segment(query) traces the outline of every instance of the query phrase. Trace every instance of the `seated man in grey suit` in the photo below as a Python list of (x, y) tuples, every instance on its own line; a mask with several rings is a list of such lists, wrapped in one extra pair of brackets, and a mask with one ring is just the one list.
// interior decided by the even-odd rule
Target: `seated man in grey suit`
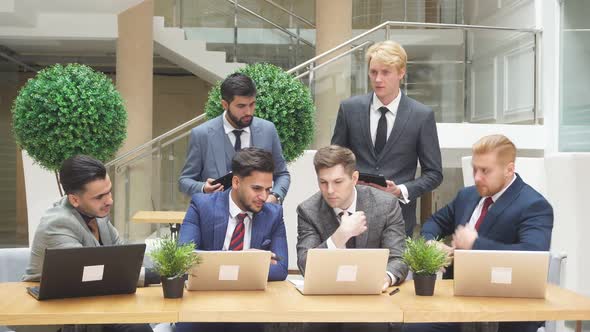
[(267, 202), (280, 203), (286, 196), (290, 183), (290, 175), (286, 167), (286, 163), (282, 153), (282, 149), (276, 129), (273, 123), (254, 116), (256, 97), (256, 90), (255, 83), (246, 75), (239, 73), (235, 73), (228, 76), (221, 84), (221, 103), (225, 113), (191, 130), (189, 145), (186, 161), (179, 179), (179, 185), (180, 191), (190, 196), (196, 193), (210, 193), (227, 189), (220, 184), (212, 184), (213, 180), (228, 173), (231, 169), (231, 161), (236, 151), (250, 146), (262, 148), (272, 153), (275, 166), (273, 177), (273, 187), (271, 193), (268, 197)]
[[(400, 92), (400, 83), (406, 72), (407, 55), (404, 49), (396, 42), (389, 40), (374, 45), (367, 50), (366, 57), (369, 68), (369, 78), (374, 92), (365, 95), (355, 96), (343, 101), (340, 106), (331, 143), (351, 149), (357, 158), (357, 165), (359, 172), (384, 175), (387, 181), (387, 187), (382, 187), (375, 184), (370, 185), (394, 195), (400, 199), (406, 234), (411, 237), (416, 223), (416, 199), (439, 186), (443, 179), (441, 156), (433, 110)], [(415, 178), (418, 160), (421, 167), (421, 177)]]
[[(405, 249), (405, 233), (401, 210), (397, 198), (380, 190), (367, 186), (356, 186), (359, 174), (356, 168), (355, 156), (349, 149), (334, 145), (319, 149), (314, 157), (314, 165), (320, 190), (297, 207), (298, 221), (297, 260), (300, 271), (305, 274), (307, 251), (312, 248), (387, 248), (390, 252), (386, 274), (384, 275), (383, 290), (390, 286), (400, 284), (407, 276), (408, 268), (402, 261), (401, 255)], [(339, 330), (348, 330), (351, 326), (318, 326), (318, 330), (332, 329)], [(387, 325), (379, 324), (370, 327), (379, 330), (387, 330)]]
[[(83, 155), (78, 155), (64, 161), (59, 172), (59, 178), (66, 195), (45, 212), (36, 230), (31, 248), (31, 255), (29, 264), (23, 277), (23, 281), (40, 281), (45, 249), (52, 248), (94, 247), (123, 244), (123, 240), (119, 236), (117, 231), (109, 221), (109, 215), (113, 202), (111, 190), (112, 184), (104, 166), (99, 160)], [(148, 324), (110, 324), (101, 326), (106, 331), (153, 331)], [(159, 283), (159, 276), (155, 273), (143, 268), (137, 286), (142, 286), (152, 283)]]

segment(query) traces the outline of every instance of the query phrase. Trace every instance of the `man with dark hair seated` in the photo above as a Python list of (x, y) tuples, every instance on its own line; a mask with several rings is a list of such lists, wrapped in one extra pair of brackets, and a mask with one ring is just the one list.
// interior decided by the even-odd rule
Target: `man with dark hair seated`
[[(31, 255), (29, 264), (23, 277), (23, 281), (39, 281), (41, 277), (45, 249), (50, 248), (98, 247), (104, 245), (118, 245), (124, 243), (109, 219), (109, 214), (113, 204), (112, 193), (112, 184), (104, 166), (101, 162), (89, 156), (77, 155), (64, 161), (59, 172), (60, 182), (66, 194), (51, 208), (45, 212), (37, 229), (31, 247)], [(104, 331), (153, 331), (148, 324), (110, 324), (101, 326)], [(159, 276), (148, 269), (142, 268), (138, 282), (138, 286), (142, 286), (152, 283), (159, 283)], [(70, 326), (61, 330), (68, 330)], [(76, 331), (81, 329), (76, 327)]]
[[(273, 157), (271, 153), (259, 148), (250, 147), (237, 151), (232, 161), (233, 180), (231, 190), (209, 194), (194, 194), (180, 231), (179, 243), (194, 242), (199, 250), (244, 250), (253, 249), (270, 250), (272, 253), (268, 281), (280, 281), (286, 279), (288, 270), (288, 257), (286, 233), (281, 205), (268, 203), (267, 199), (272, 188), (274, 167)], [(177, 323), (176, 332), (189, 331), (258, 331), (263, 330), (262, 324), (219, 324)], [(281, 257), (280, 262), (274, 259), (277, 255)]]

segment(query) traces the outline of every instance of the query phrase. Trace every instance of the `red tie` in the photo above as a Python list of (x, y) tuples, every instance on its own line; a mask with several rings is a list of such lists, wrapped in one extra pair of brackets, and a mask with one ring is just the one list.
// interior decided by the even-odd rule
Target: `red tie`
[(236, 216), (237, 222), (236, 226), (233, 232), (230, 243), (229, 248), (230, 251), (236, 251), (243, 250), (243, 245), (245, 230), (244, 220), (248, 214), (245, 213), (241, 213)]
[(478, 231), (480, 227), (480, 226), (487, 214), (490, 205), (494, 203), (492, 198), (491, 197), (487, 197), (484, 202), (484, 204), (480, 215), (475, 225), (475, 229)]

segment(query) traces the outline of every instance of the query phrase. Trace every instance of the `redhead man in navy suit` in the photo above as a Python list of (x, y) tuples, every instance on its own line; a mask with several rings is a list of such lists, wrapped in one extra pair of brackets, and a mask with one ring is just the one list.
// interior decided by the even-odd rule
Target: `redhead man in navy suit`
[[(472, 162), (475, 185), (462, 189), (453, 201), (430, 217), (425, 223), (420, 233), (428, 240), (453, 235), (452, 247), (441, 245), (452, 255), (452, 249), (549, 251), (553, 224), (553, 209), (545, 198), (522, 180), (515, 170), (516, 149), (513, 143), (503, 135), (490, 135), (482, 138), (474, 144)], [(405, 327), (406, 330), (427, 331), (455, 331), (459, 329), (459, 324), (427, 324), (412, 324)], [(539, 323), (531, 322), (527, 323), (501, 322), (497, 331), (536, 331)]]
[[(232, 161), (233, 180), (231, 190), (209, 194), (194, 194), (180, 231), (179, 243), (194, 242), (199, 250), (244, 250), (253, 249), (270, 250), (272, 253), (268, 281), (280, 281), (286, 279), (288, 270), (288, 255), (286, 233), (281, 205), (268, 203), (266, 201), (272, 187), (274, 166), (272, 154), (262, 149), (251, 147), (237, 151)], [(176, 327), (176, 332), (201, 330), (238, 331), (256, 331), (264, 329), (260, 324), (203, 324), (179, 323)]]

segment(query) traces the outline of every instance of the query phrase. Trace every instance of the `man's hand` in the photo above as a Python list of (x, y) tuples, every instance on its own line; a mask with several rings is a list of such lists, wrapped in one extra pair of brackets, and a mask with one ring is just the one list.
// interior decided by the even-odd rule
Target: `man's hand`
[(340, 227), (334, 233), (331, 237), (334, 244), (339, 248), (346, 248), (346, 242), (351, 238), (359, 235), (363, 233), (367, 230), (367, 223), (365, 214), (361, 211), (357, 211), (351, 215), (344, 214), (341, 219)]
[(401, 190), (394, 182), (390, 180), (386, 180), (387, 187), (386, 185), (386, 187), (378, 185), (379, 184), (361, 182), (364, 184), (375, 188), (389, 193), (399, 198), (402, 194)]
[(474, 242), (478, 238), (478, 234), (476, 230), (472, 228), (461, 225), (457, 227), (453, 236), (452, 246), (458, 249), (472, 249)]
[(218, 191), (223, 191), (224, 189), (223, 185), (220, 183), (213, 185), (212, 182), (216, 179), (210, 178), (208, 178), (205, 183), (203, 188), (203, 192), (206, 193), (210, 193)]
[[(442, 242), (438, 241), (430, 240), (426, 243), (434, 243), (437, 247), (439, 249), (443, 251), (447, 254), (447, 258), (446, 262), (450, 265), (452, 263), (453, 259), (454, 251), (455, 247), (448, 246)], [(446, 268), (442, 266), (441, 271), (442, 273), (446, 272)]]
[(270, 194), (269, 194), (266, 200), (267, 203), (273, 203), (277, 204), (278, 202), (277, 198), (274, 195)]
[(397, 282), (397, 280), (395, 276), (394, 276), (392, 281), (390, 277), (388, 274), (386, 274), (384, 279), (384, 283), (382, 288), (382, 292), (384, 292), (391, 286), (396, 284)]
[(278, 261), (277, 257), (275, 253), (271, 252), (271, 265), (274, 265), (278, 264)]

